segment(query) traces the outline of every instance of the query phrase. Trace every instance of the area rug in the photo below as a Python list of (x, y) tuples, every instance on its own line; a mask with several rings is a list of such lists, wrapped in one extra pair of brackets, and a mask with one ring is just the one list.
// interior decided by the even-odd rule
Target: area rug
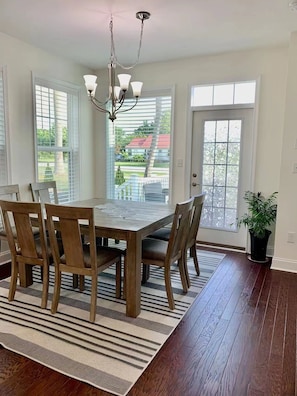
[(92, 324), (89, 321), (90, 284), (87, 278), (85, 292), (81, 293), (72, 289), (72, 276), (63, 276), (60, 301), (57, 314), (51, 315), (50, 309), (53, 286), (53, 272), (51, 268), (48, 309), (41, 309), (41, 280), (39, 268), (34, 269), (34, 284), (28, 288), (18, 287), (14, 302), (7, 302), (9, 279), (0, 281), (0, 342), (4, 347), (27, 357), (64, 374), (80, 380), (113, 394), (123, 396), (127, 394), (157, 353), (181, 320), (197, 296), (215, 271), (224, 256), (220, 253), (198, 250), (198, 257), (202, 275), (197, 276), (191, 258), (188, 258), (191, 282), (191, 287), (187, 294), (183, 293), (178, 269), (174, 265), (172, 269), (172, 279), (176, 308), (173, 312), (169, 309), (164, 284), (163, 270), (159, 268), (151, 268), (151, 274), (148, 283), (141, 289), (141, 314), (136, 318), (130, 318), (125, 316), (125, 301), (115, 299), (115, 290), (114, 269), (100, 274), (99, 279), (96, 323)]

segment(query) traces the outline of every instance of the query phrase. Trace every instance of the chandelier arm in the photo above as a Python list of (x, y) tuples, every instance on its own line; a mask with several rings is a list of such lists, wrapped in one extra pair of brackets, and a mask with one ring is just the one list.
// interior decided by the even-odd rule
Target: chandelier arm
[(135, 102), (130, 108), (119, 111), (118, 110), (115, 112), (121, 113), (126, 112), (131, 110), (137, 105), (138, 101), (139, 98), (137, 97)]
[(90, 96), (91, 100), (91, 102), (98, 105), (99, 106), (105, 106), (108, 102), (110, 98), (106, 98), (108, 99), (104, 102), (99, 101), (95, 96)]
[(101, 103), (93, 97), (90, 97), (90, 100), (92, 104), (96, 107), (96, 109), (102, 112), (107, 113), (111, 116), (111, 115), (110, 111), (105, 108), (104, 108), (100, 106), (105, 105)]

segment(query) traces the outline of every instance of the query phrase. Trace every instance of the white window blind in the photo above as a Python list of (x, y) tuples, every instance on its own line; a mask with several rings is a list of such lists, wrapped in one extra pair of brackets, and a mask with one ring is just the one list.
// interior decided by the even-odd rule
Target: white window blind
[(0, 185), (8, 185), (8, 171), (7, 150), (6, 127), (6, 123), (5, 102), (5, 86), (4, 82), (5, 78), (5, 70), (0, 66)]
[[(168, 202), (169, 191), (171, 148), (171, 109), (172, 103), (171, 90), (140, 98), (136, 107), (128, 112), (118, 113), (114, 123), (109, 122), (109, 126), (107, 142), (107, 195), (110, 198), (142, 201), (149, 200)], [(126, 104), (127, 108), (134, 103), (134, 99), (127, 99)]]
[(37, 173), (36, 177), (38, 181), (46, 181), (55, 180), (57, 184), (59, 203), (68, 202), (79, 198), (79, 172), (78, 127), (78, 88), (61, 83), (53, 82), (36, 77), (34, 82), (35, 102), (35, 131), (36, 153), (36, 167)]

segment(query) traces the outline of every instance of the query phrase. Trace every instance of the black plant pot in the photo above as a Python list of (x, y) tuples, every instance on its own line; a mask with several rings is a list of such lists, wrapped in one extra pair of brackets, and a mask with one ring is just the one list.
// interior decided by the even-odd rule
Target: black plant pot
[(265, 237), (261, 238), (256, 237), (250, 230), (251, 249), (251, 253), (250, 258), (252, 261), (261, 262), (267, 262), (267, 258), (266, 256), (268, 240), (271, 233), (271, 231), (267, 230), (265, 232)]

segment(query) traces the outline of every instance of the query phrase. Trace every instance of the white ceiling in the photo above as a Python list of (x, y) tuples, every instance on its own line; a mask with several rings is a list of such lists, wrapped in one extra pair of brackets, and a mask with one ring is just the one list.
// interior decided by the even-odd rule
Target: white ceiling
[(113, 16), (116, 51), (119, 60), (123, 65), (131, 64), (136, 60), (140, 27), (140, 21), (135, 18), (136, 11), (149, 11), (152, 17), (145, 22), (142, 51), (140, 57), (140, 63), (169, 60), (186, 57), (259, 47), (287, 44), (291, 33), (297, 29), (297, 12), (292, 11), (288, 5), (289, 0), (116, 0), (0, 0), (0, 31), (53, 53), (63, 56), (94, 69), (107, 66), (110, 53), (110, 42), (109, 23), (111, 12)]

